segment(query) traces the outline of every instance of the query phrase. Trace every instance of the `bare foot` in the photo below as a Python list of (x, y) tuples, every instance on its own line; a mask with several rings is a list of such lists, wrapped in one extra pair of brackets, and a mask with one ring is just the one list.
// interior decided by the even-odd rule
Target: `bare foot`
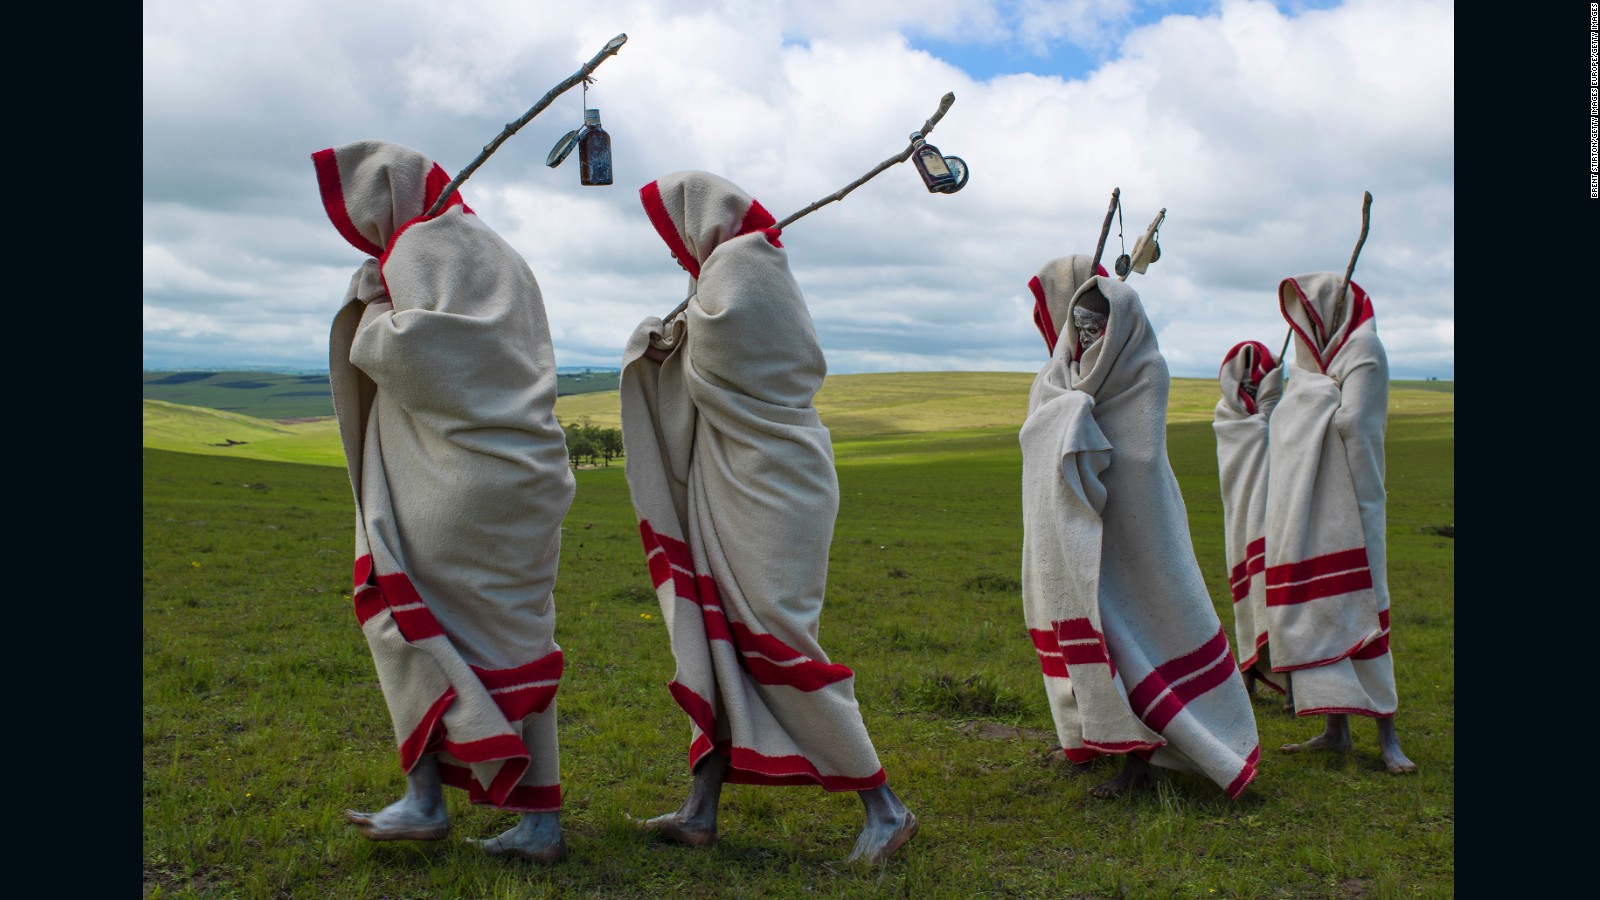
[(442, 805), (434, 810), (423, 809), (403, 799), (375, 813), (359, 812), (347, 809), (344, 813), (345, 819), (355, 825), (367, 839), (377, 841), (404, 840), (438, 840), (446, 837), (452, 831), (447, 811)]
[(625, 814), (626, 819), (638, 829), (692, 847), (705, 847), (713, 845), (717, 839), (717, 831), (714, 820), (709, 824), (703, 821), (698, 821), (680, 811), (658, 816), (647, 820), (641, 820)]
[(907, 843), (916, 833), (919, 827), (918, 820), (885, 782), (877, 788), (857, 792), (864, 804), (867, 821), (845, 863), (877, 863), (885, 861)]
[(560, 826), (558, 812), (525, 813), (517, 825), (495, 837), (483, 840), (468, 839), (467, 843), (474, 845), (492, 855), (513, 857), (540, 863), (554, 863), (566, 857), (569, 851)]
[(441, 775), (436, 754), (428, 754), (421, 757), (407, 775), (407, 787), (404, 797), (374, 814), (346, 809), (343, 815), (368, 839), (376, 841), (403, 840), (438, 840), (447, 836), (451, 829), (447, 808), (443, 797)]
[(1125, 755), (1123, 768), (1113, 779), (1090, 789), (1089, 794), (1101, 798), (1111, 798), (1119, 796), (1125, 792), (1149, 789), (1153, 784), (1149, 762), (1140, 756), (1131, 753)]
[(1324, 732), (1316, 737), (1303, 742), (1283, 745), (1280, 750), (1292, 753), (1313, 750), (1325, 750), (1337, 752), (1350, 752), (1354, 747), (1349, 727), (1348, 714), (1328, 714), (1326, 718), (1326, 724)]
[(1378, 727), (1381, 758), (1388, 772), (1392, 774), (1408, 774), (1417, 771), (1417, 766), (1401, 750), (1393, 718), (1378, 718)]

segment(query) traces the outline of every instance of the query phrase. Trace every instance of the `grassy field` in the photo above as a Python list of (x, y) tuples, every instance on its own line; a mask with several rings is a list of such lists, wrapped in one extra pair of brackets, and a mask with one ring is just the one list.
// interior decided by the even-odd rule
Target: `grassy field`
[[(988, 422), (1024, 405), (1029, 376), (973, 375), (971, 385), (944, 372), (935, 384), (918, 375), (831, 378), (818, 405), (834, 433), (842, 495), (821, 637), (831, 656), (856, 670), (858, 700), (893, 785), (924, 822), (919, 836), (885, 868), (865, 872), (841, 866), (862, 819), (856, 798), (804, 788), (728, 787), (719, 845), (700, 851), (647, 841), (626, 828), (622, 814), (649, 815), (675, 808), (688, 788), (686, 722), (664, 689), (673, 669), (620, 467), (579, 471), (577, 498), (564, 526), (557, 636), (569, 660), (558, 701), (569, 860), (549, 869), (487, 857), (454, 839), (428, 844), (369, 844), (340, 819), (341, 809), (379, 807), (402, 790), (390, 725), (350, 603), (351, 498), (343, 467), (236, 458), (240, 445), (176, 454), (151, 441), (148, 413), (144, 454), (143, 884), (146, 897), (805, 897), (812, 896), (1273, 897), (1445, 897), (1454, 895), (1454, 544), (1438, 530), (1453, 523), (1453, 393), (1395, 386), (1388, 441), (1390, 574), (1401, 732), (1419, 774), (1397, 779), (1381, 771), (1371, 722), (1357, 719), (1355, 754), (1286, 756), (1275, 749), (1318, 730), (1261, 698), (1255, 706), (1265, 754), (1259, 779), (1237, 803), (1195, 776), (1167, 775), (1153, 794), (1100, 802), (1086, 792), (1113, 769), (1074, 773), (1046, 762), (1054, 738), (1035, 656), (1021, 620), (1019, 456), (1015, 421)], [(1188, 506), (1197, 557), (1231, 638), (1213, 435), (1208, 421), (1215, 381), (1175, 385), (1169, 452)], [(515, 819), (448, 792), (458, 837), (490, 836)], [(297, 435), (271, 432), (242, 445), (295, 456)], [(901, 433), (875, 433), (891, 420)]]

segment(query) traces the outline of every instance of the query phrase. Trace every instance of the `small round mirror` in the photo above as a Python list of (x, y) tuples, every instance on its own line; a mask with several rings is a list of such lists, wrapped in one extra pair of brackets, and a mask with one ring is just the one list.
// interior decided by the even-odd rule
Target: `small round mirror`
[(579, 136), (577, 129), (568, 132), (558, 140), (549, 153), (546, 161), (548, 167), (555, 168), (561, 164), (578, 144)]
[(961, 158), (953, 156), (944, 156), (944, 160), (956, 181), (950, 186), (945, 188), (940, 192), (947, 193), (954, 193), (962, 189), (967, 183), (969, 171), (967, 166)]
[(1119, 277), (1125, 279), (1132, 270), (1132, 262), (1131, 257), (1125, 253), (1117, 257), (1114, 264), (1114, 270)]

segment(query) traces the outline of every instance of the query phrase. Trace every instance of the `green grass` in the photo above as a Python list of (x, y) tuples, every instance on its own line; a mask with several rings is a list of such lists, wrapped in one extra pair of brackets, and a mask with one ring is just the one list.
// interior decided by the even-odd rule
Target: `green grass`
[[(339, 818), (341, 809), (380, 807), (402, 791), (391, 727), (349, 599), (352, 499), (343, 468), (144, 449), (143, 882), (147, 897), (805, 897), (812, 896), (1271, 897), (1442, 897), (1454, 895), (1453, 541), (1428, 529), (1453, 523), (1453, 394), (1429, 393), (1414, 402), (1397, 389), (1388, 442), (1390, 572), (1401, 733), (1420, 773), (1399, 779), (1381, 771), (1371, 722), (1355, 720), (1356, 753), (1287, 757), (1274, 749), (1318, 730), (1264, 698), (1255, 705), (1264, 751), (1260, 778), (1238, 803), (1195, 776), (1166, 775), (1156, 793), (1098, 802), (1086, 790), (1113, 769), (1074, 774), (1046, 762), (1054, 734), (1020, 604), (1020, 457), (1014, 425), (932, 431), (943, 415), (918, 413), (911, 425), (931, 429), (894, 436), (834, 433), (842, 495), (820, 637), (830, 656), (855, 668), (861, 709), (894, 786), (924, 822), (918, 837), (883, 870), (861, 873), (840, 865), (862, 821), (856, 798), (804, 788), (728, 787), (718, 846), (699, 851), (642, 840), (622, 819), (674, 809), (688, 789), (686, 721), (664, 688), (674, 666), (646, 572), (622, 467), (579, 471), (577, 496), (564, 528), (556, 636), (569, 660), (558, 701), (569, 860), (550, 869), (487, 857), (455, 840), (420, 845), (367, 843)], [(1200, 566), (1231, 638), (1213, 438), (1208, 420), (1173, 423), (1169, 453), (1185, 494)], [(449, 790), (457, 837), (493, 835), (515, 817), (469, 804)], [(855, 397), (860, 418), (870, 418), (869, 388), (886, 402), (905, 392), (865, 383)]]

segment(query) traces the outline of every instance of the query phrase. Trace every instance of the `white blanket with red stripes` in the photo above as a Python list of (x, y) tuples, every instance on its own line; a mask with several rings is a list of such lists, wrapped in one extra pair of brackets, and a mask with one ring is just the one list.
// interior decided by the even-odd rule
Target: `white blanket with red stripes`
[(330, 363), (333, 397), (356, 503), (354, 602), (395, 728), (402, 768), (408, 772), (424, 754), (437, 753), (445, 783), (467, 790), (471, 801), (528, 813), (561, 807), (554, 698), (564, 659), (554, 639), (553, 587), (557, 573), (560, 527), (575, 490), (562, 431), (554, 418), (555, 361), (540, 290), (523, 258), (455, 197), (431, 220), (421, 217), (450, 180), (441, 168), (412, 148), (369, 140), (313, 154), (324, 208), (341, 235), (371, 257), (357, 270), (331, 328)]
[(1290, 673), (1297, 714), (1350, 713), (1382, 717), (1395, 713), (1397, 701), (1389, 643), (1389, 597), (1386, 583), (1384, 453), (1389, 377), (1386, 355), (1376, 332), (1372, 302), (1357, 284), (1350, 284), (1342, 316), (1334, 317), (1341, 276), (1332, 272), (1285, 279), (1279, 286), (1280, 307), (1295, 336), (1295, 352), (1284, 395), (1273, 414), (1267, 501), (1266, 596), (1274, 671)]
[[(839, 497), (830, 437), (811, 402), (827, 370), (803, 296), (791, 273), (771, 216), (746, 193), (720, 177), (702, 172), (680, 172), (643, 187), (640, 195), (650, 221), (691, 277), (692, 300), (667, 335), (659, 319), (648, 317), (635, 330), (624, 353), (621, 398), (627, 475), (648, 563), (677, 665), (668, 690), (690, 719), (690, 769), (711, 751), (728, 755), (730, 783), (816, 784), (833, 791), (872, 789), (886, 780), (853, 695), (854, 672), (830, 660), (817, 641), (832, 533)], [(652, 345), (673, 352), (660, 363), (645, 354)]]
[[(1219, 374), (1220, 398), (1215, 408), (1214, 422), (1224, 523), (1225, 557), (1230, 582), (1236, 651), (1242, 672), (1253, 672), (1258, 680), (1282, 694), (1287, 687), (1287, 678), (1271, 671), (1265, 578), (1266, 510), (1270, 417), (1282, 394), (1282, 369), (1264, 344), (1249, 340), (1235, 345), (1225, 356)], [(1247, 383), (1256, 385), (1253, 397)]]
[[(1105, 753), (1141, 753), (1157, 765), (1200, 772), (1235, 797), (1254, 779), (1260, 752), (1253, 711), (1193, 552), (1183, 499), (1166, 455), (1165, 421), (1170, 374), (1136, 292), (1123, 282), (1097, 275), (1075, 290), (1062, 322), (1090, 290), (1098, 290), (1110, 304), (1105, 335), (1080, 355), (1076, 330), (1066, 325), (1031, 390), (1028, 417), (1022, 429), (1024, 538), (1022, 577), (1025, 618), (1041, 663), (1059, 739), (1069, 759), (1081, 763)], [(1043, 277), (1067, 265), (1059, 259), (1041, 271), (1041, 284), (1071, 286), (1068, 279)]]

